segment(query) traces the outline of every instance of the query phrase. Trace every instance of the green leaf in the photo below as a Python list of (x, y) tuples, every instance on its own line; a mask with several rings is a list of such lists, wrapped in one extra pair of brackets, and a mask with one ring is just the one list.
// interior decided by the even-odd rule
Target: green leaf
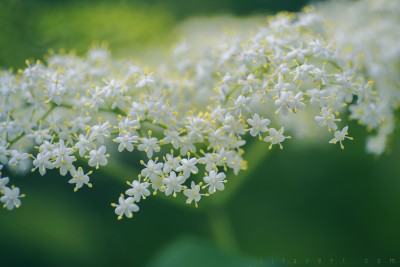
[(203, 266), (212, 267), (219, 267), (223, 266), (236, 267), (266, 267), (270, 266), (279, 267), (280, 265), (263, 262), (262, 259), (255, 259), (242, 255), (224, 250), (204, 240), (194, 237), (187, 236), (179, 238), (171, 243), (167, 244), (163, 250), (158, 253), (152, 262), (147, 267), (205, 267)]

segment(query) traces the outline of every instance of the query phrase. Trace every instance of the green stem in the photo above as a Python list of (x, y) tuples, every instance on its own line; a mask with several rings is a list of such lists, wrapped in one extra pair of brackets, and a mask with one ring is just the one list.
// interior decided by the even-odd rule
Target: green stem
[(226, 211), (220, 206), (217, 206), (210, 210), (209, 221), (210, 229), (214, 238), (216, 243), (222, 248), (231, 251), (239, 251), (239, 247), (232, 227), (231, 222)]

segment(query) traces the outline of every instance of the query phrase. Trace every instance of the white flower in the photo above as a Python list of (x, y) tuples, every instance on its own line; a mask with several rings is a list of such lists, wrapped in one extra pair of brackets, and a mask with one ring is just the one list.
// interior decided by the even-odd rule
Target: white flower
[(41, 130), (32, 131), (32, 133), (26, 136), (29, 137), (34, 138), (36, 144), (42, 144), (45, 139), (48, 140), (49, 140), (53, 137), (49, 134), (49, 129), (39, 129)]
[(321, 69), (319, 68), (314, 68), (311, 72), (310, 70), (309, 74), (314, 77), (314, 81), (323, 84), (321, 85), (326, 85), (328, 82), (328, 76), (329, 76), (325, 70), (325, 64)]
[(89, 166), (94, 167), (98, 170), (99, 166), (103, 166), (107, 165), (108, 161), (107, 159), (108, 155), (109, 154), (105, 154), (106, 152), (106, 148), (105, 146), (101, 146), (100, 148), (96, 150), (96, 149), (91, 150), (89, 154), (89, 160), (88, 162)]
[(296, 113), (299, 109), (303, 109), (307, 106), (301, 101), (303, 101), (303, 97), (304, 93), (302, 92), (298, 92), (292, 99), (290, 103), (290, 107), (292, 111), (292, 112)]
[(289, 114), (289, 111), (293, 111), (291, 112), (296, 113), (298, 109), (303, 109), (307, 106), (302, 102), (303, 98), (303, 93), (299, 92), (294, 96), (293, 92), (291, 91), (285, 92), (287, 91), (282, 91), (279, 98), (275, 102), (276, 107), (278, 107), (277, 111), (275, 112), (277, 113), (281, 112), (285, 116)]
[(240, 79), (238, 80), (238, 84), (242, 85), (242, 92), (246, 94), (250, 91), (253, 91), (253, 89), (257, 89), (258, 87), (259, 80), (257, 79), (256, 78), (254, 74), (250, 74), (244, 79), (246, 80)]
[(293, 92), (289, 91), (282, 91), (280, 94), (279, 99), (275, 100), (275, 105), (278, 109), (277, 108), (276, 113), (280, 113), (279, 112), (286, 116), (287, 115), (289, 114), (290, 108), (290, 106), (289, 108), (291, 97), (292, 99)]
[(126, 200), (122, 194), (119, 198), (119, 204), (117, 204), (113, 203), (112, 206), (115, 207), (115, 212), (118, 216), (119, 221), (120, 220), (122, 219), (124, 215), (128, 218), (132, 218), (133, 216), (133, 212), (137, 212), (139, 211), (139, 207), (134, 203), (134, 198), (130, 197), (129, 196)]
[(252, 119), (249, 119), (247, 120), (248, 124), (252, 126), (252, 128), (250, 128), (250, 134), (254, 137), (260, 134), (260, 132), (265, 132), (269, 129), (266, 127), (270, 124), (270, 120), (268, 119), (263, 119), (256, 113), (255, 112)]
[(319, 124), (321, 126), (327, 126), (330, 128), (328, 129), (336, 130), (337, 128), (336, 121), (340, 121), (340, 119), (336, 119), (332, 109), (329, 109), (325, 107), (323, 107), (321, 111), (321, 115), (320, 116), (316, 116), (315, 119)]
[(86, 129), (86, 125), (90, 123), (92, 117), (87, 115), (83, 116), (79, 116), (71, 121), (72, 130), (76, 132), (80, 131), (78, 130), (85, 131)]
[(119, 143), (118, 150), (120, 152), (121, 152), (125, 149), (130, 152), (132, 152), (134, 148), (133, 143), (135, 143), (138, 139), (140, 137), (136, 136), (132, 136), (130, 132), (124, 132), (123, 135), (116, 138), (113, 140), (117, 143)]
[(176, 169), (180, 166), (179, 161), (180, 163), (180, 159), (179, 157), (175, 157), (171, 154), (166, 154), (166, 155), (164, 158), (165, 163), (164, 161), (163, 173), (167, 174), (171, 172), (172, 170), (176, 171)]
[(296, 68), (295, 73), (294, 71), (295, 76), (293, 80), (293, 81), (300, 80), (304, 80), (310, 72), (311, 71), (315, 68), (313, 65), (308, 65), (305, 63)]
[(200, 201), (202, 193), (201, 195), (200, 192), (200, 185), (196, 185), (192, 180), (191, 184), (191, 188), (189, 189), (185, 189), (184, 191), (184, 195), (188, 198), (186, 201), (187, 204), (191, 204), (193, 200), (194, 202), (195, 200), (195, 206), (198, 207), (198, 202)]
[(158, 152), (160, 151), (160, 147), (158, 144), (158, 139), (153, 137), (146, 138), (144, 137), (140, 139), (141, 143), (141, 144), (138, 145), (138, 150), (141, 151), (145, 151), (147, 155), (148, 158), (150, 158), (153, 156), (153, 152)]
[(109, 122), (108, 121), (101, 124), (92, 126), (91, 130), (90, 139), (92, 140), (96, 140), (103, 144), (106, 138), (109, 138), (110, 136), (109, 128), (111, 127)]
[(324, 105), (324, 101), (329, 95), (329, 91), (324, 89), (322, 90), (315, 88), (313, 89), (312, 89), (307, 90), (307, 92), (310, 96), (310, 104), (317, 104)]
[(165, 130), (164, 133), (165, 136), (163, 140), (165, 144), (167, 144), (171, 143), (174, 149), (178, 149), (181, 143), (181, 137), (180, 137), (178, 132), (177, 131), (173, 131)]
[(119, 95), (123, 89), (125, 85), (124, 84), (122, 81), (116, 79), (112, 79), (111, 81), (104, 80), (104, 81), (106, 84), (107, 85), (103, 87), (104, 93), (106, 98), (114, 97)]
[(347, 138), (351, 140), (353, 139), (352, 137), (348, 137), (348, 126), (346, 126), (340, 131), (336, 131), (334, 134), (334, 138), (329, 141), (329, 143), (337, 144), (335, 143), (339, 142), (340, 144), (340, 146), (343, 150), (344, 148), (342, 141), (344, 141), (346, 137)]
[(77, 169), (79, 170), (73, 169), (70, 170), (71, 175), (73, 178), (69, 180), (69, 183), (74, 184), (75, 184), (74, 192), (75, 191), (79, 190), (85, 183), (88, 187), (92, 187), (92, 184), (90, 183), (89, 182), (90, 179), (88, 175), (89, 175), (92, 173), (91, 171), (86, 174), (84, 172), (82, 168), (80, 167)]
[(164, 178), (162, 181), (164, 184), (166, 188), (165, 192), (166, 196), (167, 196), (173, 193), (174, 197), (176, 196), (176, 193), (181, 191), (182, 189), (182, 184), (185, 182), (186, 178), (182, 176), (177, 176), (175, 172), (171, 171), (168, 178)]
[(216, 192), (216, 190), (223, 191), (225, 187), (224, 185), (226, 176), (225, 173), (221, 172), (222, 173), (217, 173), (217, 172), (213, 170), (209, 172), (208, 176), (205, 176), (203, 179), (206, 184), (204, 187), (209, 187), (208, 190), (209, 193), (212, 194)]
[(181, 166), (179, 166), (176, 170), (176, 171), (181, 172), (183, 172), (183, 176), (186, 178), (188, 178), (189, 177), (191, 173), (196, 174), (198, 173), (198, 169), (196, 166), (197, 162), (197, 158), (193, 157), (195, 158), (187, 159), (181, 159)]
[(4, 187), (3, 190), (3, 194), (4, 194), (0, 199), (0, 201), (4, 203), (4, 208), (8, 208), (6, 209), (11, 210), (15, 207), (17, 208), (21, 205), (21, 201), (19, 198), (24, 196), (25, 195), (20, 195), (20, 189), (17, 187), (12, 188)]
[(100, 87), (96, 86), (93, 90), (90, 91), (91, 97), (87, 103), (87, 104), (90, 108), (95, 110), (95, 112), (98, 112), (99, 108), (104, 105), (105, 105), (104, 92)]
[(141, 128), (140, 122), (138, 120), (132, 119), (129, 116), (119, 122), (118, 125), (119, 130), (122, 132), (127, 131), (125, 132), (130, 132), (132, 135), (132, 132), (135, 133), (137, 132), (135, 131)]
[(251, 99), (250, 97), (246, 97), (242, 95), (239, 95), (237, 99), (235, 100), (233, 109), (235, 109), (235, 114), (240, 116), (243, 114), (241, 113), (246, 114), (250, 112), (250, 108), (248, 107), (249, 103), (250, 105)]
[(78, 142), (74, 145), (75, 149), (77, 149), (79, 150), (79, 154), (82, 158), (88, 151), (90, 151), (92, 144), (87, 138), (87, 136), (80, 134), (78, 138)]
[(49, 82), (45, 88), (45, 89), (48, 99), (46, 102), (48, 103), (52, 101), (58, 105), (62, 104), (62, 98), (66, 91), (66, 89), (62, 84), (58, 78), (58, 74), (56, 71), (51, 77)]
[(162, 175), (162, 173), (163, 163), (157, 163), (157, 161), (149, 160), (147, 164), (143, 163), (145, 162), (140, 162), (147, 168), (142, 169), (141, 174), (144, 178), (148, 178), (152, 181), (154, 181), (158, 177)]
[(140, 79), (136, 85), (137, 88), (141, 88), (146, 87), (152, 88), (155, 82), (153, 78), (151, 73), (144, 73), (140, 78)]
[(52, 169), (54, 168), (54, 164), (49, 160), (50, 153), (39, 153), (33, 161), (33, 165), (36, 167), (31, 170), (33, 171), (37, 168), (39, 169), (39, 173), (43, 176), (46, 172), (46, 169)]
[(215, 168), (216, 167), (216, 163), (218, 159), (218, 155), (215, 153), (206, 153), (203, 157), (199, 159), (199, 163), (207, 165), (205, 167), (205, 168), (207, 172), (208, 172)]
[(291, 61), (292, 59), (296, 59), (298, 62), (303, 63), (305, 61), (305, 57), (307, 53), (307, 49), (304, 49), (300, 47), (301, 48), (291, 48), (292, 50), (288, 53), (287, 53), (286, 57), (287, 61)]
[(195, 152), (196, 150), (196, 146), (194, 145), (195, 141), (192, 139), (191, 139), (189, 135), (182, 137), (182, 141), (180, 149), (180, 154), (183, 155), (187, 154), (190, 150), (190, 152)]
[(142, 182), (135, 180), (130, 184), (129, 185), (133, 188), (128, 189), (125, 193), (129, 196), (131, 196), (133, 197), (135, 202), (139, 202), (142, 198), (145, 199), (150, 195), (150, 191), (148, 189), (150, 183), (146, 182)]
[(280, 148), (283, 149), (283, 147), (281, 143), (282, 142), (287, 138), (291, 138), (283, 135), (284, 130), (284, 126), (279, 129), (279, 131), (274, 128), (270, 128), (269, 131), (269, 136), (264, 137), (264, 141), (269, 142), (272, 144), (268, 147), (271, 149), (273, 145), (278, 144), (279, 144)]
[(68, 170), (72, 168), (72, 163), (76, 160), (75, 156), (71, 155), (74, 152), (72, 148), (67, 147), (63, 139), (60, 139), (60, 140), (53, 152), (53, 157), (57, 158), (53, 164), (55, 168), (60, 168), (60, 174), (64, 176), (67, 174)]

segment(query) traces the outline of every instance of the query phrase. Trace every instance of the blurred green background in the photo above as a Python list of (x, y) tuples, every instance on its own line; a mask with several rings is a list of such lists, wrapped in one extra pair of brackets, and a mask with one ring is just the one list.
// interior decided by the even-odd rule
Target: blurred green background
[[(258, 144), (250, 145), (253, 152), (248, 153), (249, 169), (243, 183), (232, 178), (225, 191), (200, 203), (200, 208), (189, 207), (161, 197), (150, 198), (140, 205), (141, 211), (131, 220), (118, 221), (110, 205), (126, 187), (124, 183), (130, 170), (126, 167), (111, 178), (110, 172), (99, 173), (93, 178), (94, 188), (74, 193), (66, 178), (52, 172), (43, 177), (33, 174), (23, 177), (16, 177), (14, 181), (27, 195), (21, 208), (12, 212), (0, 209), (0, 266), (147, 266), (151, 267), (176, 266), (344, 266), (340, 263), (344, 257), (347, 266), (365, 266), (364, 260), (368, 257), (370, 266), (380, 258), (382, 266), (388, 266), (388, 258), (396, 258), (396, 265), (400, 265), (400, 137), (400, 129), (397, 128), (387, 153), (380, 157), (368, 156), (364, 150), (365, 129), (352, 124), (354, 141), (348, 143), (344, 151), (329, 145), (300, 145), (294, 141), (287, 142), (284, 151), (263, 152), (265, 148)], [(93, 43), (106, 41), (115, 56), (137, 57), (150, 48), (167, 46), (174, 42), (174, 27), (183, 21), (194, 16), (207, 16), (221, 14), (244, 16), (255, 14), (270, 14), (280, 10), (298, 10), (308, 1), (226, 0), (181, 1), (177, 0), (120, 1), (0, 0), (0, 68), (23, 68), (25, 58), (42, 59), (49, 49), (74, 49), (82, 55)], [(322, 258), (322, 265), (316, 262)]]

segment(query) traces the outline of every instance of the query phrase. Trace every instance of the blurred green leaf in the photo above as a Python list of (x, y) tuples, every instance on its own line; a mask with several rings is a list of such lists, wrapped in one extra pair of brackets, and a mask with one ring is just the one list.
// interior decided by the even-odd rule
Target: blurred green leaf
[(155, 258), (147, 267), (188, 267), (186, 266), (195, 267), (219, 267), (223, 266), (236, 267), (266, 267), (271, 266), (278, 267), (282, 265), (273, 264), (263, 263), (262, 259), (256, 260), (239, 254), (226, 251), (219, 248), (210, 243), (194, 237), (186, 236), (173, 241), (166, 246)]

